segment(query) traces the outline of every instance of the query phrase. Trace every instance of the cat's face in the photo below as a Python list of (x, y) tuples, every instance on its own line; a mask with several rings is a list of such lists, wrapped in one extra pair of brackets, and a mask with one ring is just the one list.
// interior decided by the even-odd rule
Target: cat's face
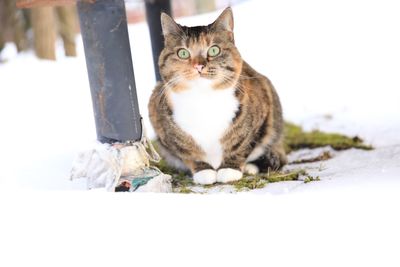
[(163, 32), (165, 39), (165, 47), (160, 56), (159, 61), (160, 72), (165, 84), (174, 91), (184, 90), (188, 81), (194, 81), (197, 79), (207, 79), (212, 82), (212, 86), (216, 89), (222, 89), (230, 87), (236, 83), (242, 68), (242, 60), (238, 51), (234, 44), (233, 31), (233, 16), (230, 8), (227, 8), (219, 17), (215, 22), (207, 26), (188, 27), (182, 26), (174, 22), (172, 18), (163, 13), (161, 17)]

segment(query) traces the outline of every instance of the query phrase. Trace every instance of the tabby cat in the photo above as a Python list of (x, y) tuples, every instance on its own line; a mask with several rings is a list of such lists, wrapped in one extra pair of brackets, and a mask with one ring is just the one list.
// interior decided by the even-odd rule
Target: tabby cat
[(233, 26), (233, 16), (231, 8), (226, 8), (213, 24), (206, 26), (186, 27), (178, 24), (164, 12), (161, 17), (165, 46), (159, 58), (159, 66), (162, 80), (154, 89), (149, 104), (150, 119), (156, 133), (161, 153), (170, 165), (188, 170), (192, 173), (194, 182), (200, 184), (224, 183), (241, 179), (244, 171), (252, 174), (278, 169), (287, 162), (282, 143), (283, 120), (280, 101), (271, 82), (264, 76), (258, 73), (242, 59), (234, 43)]

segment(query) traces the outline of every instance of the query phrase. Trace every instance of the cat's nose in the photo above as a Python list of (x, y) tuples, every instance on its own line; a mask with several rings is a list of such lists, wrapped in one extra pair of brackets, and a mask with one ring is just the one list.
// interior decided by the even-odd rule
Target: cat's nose
[(203, 68), (204, 68), (204, 65), (199, 64), (195, 64), (194, 66), (195, 70), (196, 68), (198, 72), (201, 73)]

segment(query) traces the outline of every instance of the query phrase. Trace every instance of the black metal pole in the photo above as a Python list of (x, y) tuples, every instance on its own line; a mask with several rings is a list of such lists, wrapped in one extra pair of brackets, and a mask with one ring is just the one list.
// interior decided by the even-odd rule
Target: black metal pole
[(142, 135), (141, 118), (138, 104), (135, 81), (128, 35), (126, 14), (124, 0), (98, 0), (94, 1), (78, 1), (77, 4), (84, 47), (93, 105), (98, 140), (106, 143), (133, 141), (140, 140)]
[(149, 27), (152, 48), (154, 69), (157, 81), (161, 81), (161, 77), (159, 73), (158, 63), (158, 59), (161, 52), (164, 46), (164, 39), (162, 33), (161, 22), (160, 18), (161, 12), (164, 12), (171, 16), (171, 7), (170, 0), (146, 0), (145, 2), (147, 22)]

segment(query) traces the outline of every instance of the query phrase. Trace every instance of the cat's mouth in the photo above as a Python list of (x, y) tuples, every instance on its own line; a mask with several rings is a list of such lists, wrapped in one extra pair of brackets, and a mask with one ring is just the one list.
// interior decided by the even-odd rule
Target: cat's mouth
[(185, 75), (187, 80), (195, 80), (201, 78), (203, 78), (211, 80), (215, 79), (217, 77), (216, 72), (214, 69), (210, 70), (204, 70), (204, 69), (201, 71), (189, 71), (191, 72), (186, 71)]
[(209, 79), (213, 79), (217, 76), (216, 75), (215, 73), (205, 72), (198, 72), (191, 75), (190, 79), (204, 78)]
[(205, 73), (199, 73), (199, 75), (200, 77), (205, 78), (211, 79), (215, 78), (215, 74)]

